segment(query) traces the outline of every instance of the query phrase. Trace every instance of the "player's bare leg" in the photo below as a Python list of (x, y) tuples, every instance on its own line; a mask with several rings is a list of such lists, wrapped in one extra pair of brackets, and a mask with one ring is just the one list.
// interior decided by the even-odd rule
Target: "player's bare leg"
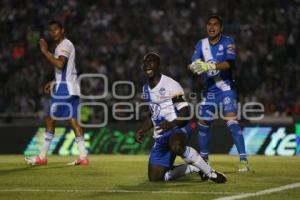
[(240, 159), (240, 163), (238, 171), (242, 172), (246, 172), (250, 170), (249, 169), (247, 157), (245, 149), (245, 145), (243, 135), (240, 127), (238, 122), (236, 118), (236, 113), (234, 112), (228, 112), (230, 113), (226, 113), (225, 118), (226, 123), (228, 128), (229, 128), (232, 135), (233, 140), (238, 152), (239, 152)]
[(89, 163), (88, 159), (87, 158), (87, 152), (85, 148), (84, 139), (84, 135), (83, 131), (78, 122), (77, 119), (73, 118), (72, 117), (69, 121), (69, 125), (70, 125), (74, 132), (76, 137), (75, 140), (76, 141), (79, 153), (79, 158), (74, 161), (74, 162), (68, 164), (71, 165), (88, 165)]
[(148, 175), (149, 181), (153, 182), (164, 181), (164, 178), (165, 174), (168, 170), (168, 168), (162, 166), (149, 164), (148, 167)]
[(25, 161), (29, 164), (34, 165), (46, 165), (47, 163), (47, 155), (51, 142), (54, 137), (55, 127), (55, 120), (53, 119), (49, 116), (48, 115), (45, 119), (46, 130), (44, 143), (39, 155), (37, 156), (29, 157), (25, 157)]

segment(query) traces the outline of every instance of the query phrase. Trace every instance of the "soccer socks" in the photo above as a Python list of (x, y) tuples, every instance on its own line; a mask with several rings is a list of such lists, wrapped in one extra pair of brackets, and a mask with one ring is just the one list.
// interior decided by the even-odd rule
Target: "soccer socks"
[(236, 144), (237, 151), (238, 151), (240, 156), (240, 160), (247, 160), (247, 157), (245, 149), (245, 145), (243, 135), (239, 125), (237, 121), (235, 120), (231, 120), (227, 121), (227, 127), (230, 129), (235, 146)]
[(189, 174), (195, 172), (199, 172), (199, 168), (196, 167), (192, 165), (187, 164), (184, 164), (177, 166), (172, 170), (167, 171), (164, 176), (164, 181), (168, 181), (177, 179), (187, 174)]
[(211, 136), (209, 129), (209, 126), (208, 126), (198, 123), (198, 132), (199, 130), (198, 138), (198, 142), (200, 154), (203, 159), (208, 160), (208, 155), (209, 149), (208, 151), (209, 145), (209, 143)]
[(209, 176), (213, 170), (203, 159), (198, 153), (196, 150), (191, 147), (188, 146), (187, 145), (183, 154), (183, 157), (184, 161), (200, 169), (201, 171)]
[(85, 148), (84, 142), (84, 138), (81, 136), (77, 137), (76, 136), (75, 141), (76, 141), (79, 153), (79, 158), (82, 159), (86, 158), (87, 156), (87, 152)]
[(45, 159), (47, 155), (51, 142), (54, 136), (54, 134), (50, 132), (46, 132), (45, 135), (44, 143), (40, 153), (39, 156), (41, 159)]

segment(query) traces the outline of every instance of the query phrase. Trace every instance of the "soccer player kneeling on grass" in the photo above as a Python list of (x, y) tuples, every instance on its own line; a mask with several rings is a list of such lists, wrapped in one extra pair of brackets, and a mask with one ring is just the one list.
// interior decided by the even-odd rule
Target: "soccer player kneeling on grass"
[(25, 160), (28, 164), (37, 165), (43, 165), (47, 164), (47, 160), (46, 156), (52, 140), (54, 136), (55, 126), (55, 121), (58, 120), (69, 120), (68, 121), (76, 136), (75, 140), (76, 140), (79, 152), (79, 158), (68, 164), (73, 165), (88, 165), (87, 152), (84, 145), (83, 130), (79, 125), (77, 119), (77, 111), (80, 101), (80, 90), (77, 78), (77, 72), (75, 66), (75, 49), (71, 41), (65, 38), (64, 33), (64, 29), (61, 23), (57, 21), (51, 21), (48, 27), (50, 36), (56, 44), (55, 53), (53, 54), (48, 51), (48, 45), (44, 39), (40, 39), (40, 49), (42, 53), (49, 62), (55, 66), (55, 80), (47, 83), (44, 88), (45, 93), (51, 94), (52, 96), (47, 115), (45, 120), (46, 128), (45, 138), (42, 150), (38, 156), (26, 157)]
[[(180, 84), (171, 78), (160, 73), (160, 58), (158, 54), (154, 53), (149, 53), (144, 56), (143, 63), (143, 70), (149, 82), (145, 84), (143, 88), (143, 96), (147, 101), (152, 114), (145, 120), (143, 128), (137, 132), (136, 139), (139, 143), (143, 141), (143, 135), (154, 126), (154, 135), (155, 143), (152, 148), (149, 160), (148, 175), (150, 181), (170, 181), (194, 172), (199, 173), (200, 171), (205, 174), (206, 174), (209, 179), (217, 183), (226, 183), (226, 178), (223, 174), (216, 171), (203, 160), (196, 150), (189, 146), (187, 146), (191, 133), (191, 128), (188, 120), (184, 120), (183, 118), (187, 118), (190, 114), (188, 103), (185, 101), (183, 89)], [(183, 158), (186, 163), (178, 166), (173, 166), (175, 158), (177, 155)]]

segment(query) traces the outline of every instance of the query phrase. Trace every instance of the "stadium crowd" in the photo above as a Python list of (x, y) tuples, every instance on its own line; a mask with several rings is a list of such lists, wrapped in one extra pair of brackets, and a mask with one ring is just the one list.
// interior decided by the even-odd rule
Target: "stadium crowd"
[[(49, 98), (43, 95), (42, 85), (53, 76), (53, 67), (42, 56), (39, 50), (38, 41), (40, 37), (48, 38), (46, 30), (48, 21), (52, 19), (58, 19), (64, 23), (66, 35), (74, 43), (77, 53), (77, 67), (80, 74), (87, 73), (99, 73), (107, 75), (109, 82), (109, 92), (113, 82), (117, 80), (131, 80), (136, 86), (136, 97), (130, 100), (134, 102), (140, 99), (141, 86), (145, 80), (140, 67), (142, 56), (150, 50), (157, 51), (161, 55), (164, 72), (177, 80), (183, 85), (186, 92), (199, 92), (202, 86), (201, 80), (187, 71), (186, 67), (189, 62), (196, 43), (199, 39), (205, 36), (205, 18), (215, 12), (224, 18), (225, 33), (234, 37), (237, 46), (238, 58), (235, 71), (236, 83), (240, 101), (244, 102), (253, 101), (263, 102), (267, 114), (279, 116), (300, 114), (300, 51), (295, 50), (300, 46), (300, 0), (266, 0), (260, 1), (252, 0), (244, 1), (232, 0), (228, 1), (206, 0), (199, 1), (171, 0), (117, 0), (113, 1), (105, 0), (94, 1), (90, 0), (82, 1), (70, 0), (50, 1), (31, 0), (27, 1), (17, 0), (1, 0), (0, 5), (0, 106), (0, 113), (5, 114), (13, 113), (30, 114), (43, 112)], [(104, 87), (93, 80), (87, 82), (83, 90), (87, 93), (96, 93)], [(111, 104), (116, 101), (110, 94), (104, 101)]]

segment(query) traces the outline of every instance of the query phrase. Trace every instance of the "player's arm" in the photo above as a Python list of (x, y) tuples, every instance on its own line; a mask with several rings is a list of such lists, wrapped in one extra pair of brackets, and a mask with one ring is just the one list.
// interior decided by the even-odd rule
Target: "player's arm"
[(152, 127), (153, 129), (153, 124), (151, 118), (151, 114), (152, 113), (148, 112), (146, 119), (145, 119), (143, 124), (142, 129), (138, 130), (136, 133), (136, 140), (138, 143), (142, 143), (143, 142), (143, 138), (146, 132), (147, 133)]
[(56, 59), (52, 53), (48, 51), (48, 45), (44, 39), (40, 39), (39, 44), (40, 42), (40, 49), (43, 54), (49, 62), (55, 66), (56, 68), (62, 70), (65, 65), (67, 61), (67, 58), (64, 56), (60, 56), (57, 58)]
[(44, 93), (46, 94), (50, 94), (51, 88), (53, 84), (54, 86), (55, 80), (50, 80), (52, 81), (49, 81), (45, 84), (43, 90), (44, 88)]
[(215, 69), (218, 70), (226, 70), (230, 68), (234, 65), (234, 61), (230, 60), (226, 61), (225, 61), (215, 64)]
[(225, 61), (223, 61), (219, 63), (215, 63), (205, 62), (199, 59), (195, 60), (189, 67), (190, 70), (194, 73), (198, 74), (198, 75), (204, 72), (206, 72), (210, 70), (226, 70), (233, 67), (235, 64), (235, 59), (236, 55), (235, 50), (235, 45), (232, 39), (231, 39), (229, 43), (229, 44), (226, 45), (225, 50)]
[(179, 112), (176, 119), (172, 121), (165, 121), (160, 124), (158, 128), (162, 130), (161, 134), (162, 133), (173, 128), (178, 127), (182, 127), (186, 125), (189, 121), (190, 112), (191, 112), (187, 102), (184, 100), (184, 96), (183, 95), (179, 95), (172, 98), (173, 103)]

